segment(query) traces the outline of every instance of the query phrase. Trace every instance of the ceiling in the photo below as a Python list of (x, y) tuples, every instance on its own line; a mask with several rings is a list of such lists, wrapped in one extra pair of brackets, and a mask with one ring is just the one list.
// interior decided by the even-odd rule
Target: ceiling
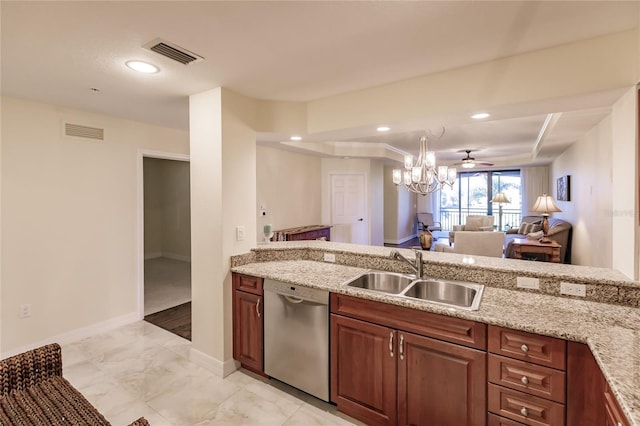
[[(340, 2), (251, 2), (167, 1), (45, 2), (1, 1), (2, 94), (71, 107), (177, 128), (188, 129), (188, 96), (220, 85), (253, 98), (304, 102), (364, 88), (634, 28), (638, 25), (638, 2), (594, 1), (522, 2), (518, 1)], [(465, 155), (458, 151), (473, 148), (476, 159), (506, 166), (532, 163), (531, 152), (548, 112), (560, 112), (536, 162), (546, 163), (605, 117), (622, 92), (612, 91), (564, 103), (561, 109), (520, 106), (520, 110), (497, 114), (484, 121), (468, 124), (468, 117), (448, 117), (445, 136), (431, 145), (442, 162), (455, 162)], [(305, 142), (386, 144), (402, 151), (416, 152), (421, 123), (398, 125), (387, 134), (372, 134), (370, 130), (334, 132), (330, 135), (305, 135)], [(141, 47), (159, 37), (205, 57), (204, 61), (184, 66)], [(134, 58), (155, 63), (162, 71), (152, 75), (136, 74), (123, 64)], [(281, 142), (282, 135), (261, 134), (258, 141), (265, 144)]]

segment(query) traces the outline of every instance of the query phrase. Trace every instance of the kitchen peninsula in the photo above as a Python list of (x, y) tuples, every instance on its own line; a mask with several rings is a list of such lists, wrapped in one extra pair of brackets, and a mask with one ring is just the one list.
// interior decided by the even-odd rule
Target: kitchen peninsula
[[(425, 276), (443, 279), (477, 282), (486, 285), (478, 311), (454, 309), (433, 304), (355, 288), (346, 288), (342, 284), (368, 269), (373, 269), (408, 273), (412, 272), (406, 264), (390, 258), (391, 249), (387, 248), (317, 241), (275, 243), (259, 246), (249, 253), (232, 257), (232, 271), (236, 274), (272, 279), (301, 286), (325, 289), (338, 296), (342, 295), (475, 322), (486, 325), (490, 329), (506, 329), (569, 341), (569, 345), (586, 344), (592, 353), (613, 394), (618, 401), (626, 417), (625, 424), (640, 425), (640, 308), (640, 284), (615, 271), (606, 269), (481, 257), (473, 257), (449, 253), (424, 252)], [(582, 283), (586, 285), (586, 298), (560, 296), (560, 282)], [(539, 278), (540, 290), (516, 289), (517, 277)], [(571, 424), (571, 407), (567, 405), (567, 424)], [(412, 257), (411, 250), (401, 250), (407, 256)], [(568, 392), (572, 392), (571, 383), (568, 379)]]

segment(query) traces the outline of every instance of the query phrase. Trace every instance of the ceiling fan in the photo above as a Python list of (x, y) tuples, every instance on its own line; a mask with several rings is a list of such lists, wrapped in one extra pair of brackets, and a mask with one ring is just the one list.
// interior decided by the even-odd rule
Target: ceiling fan
[(466, 152), (467, 155), (459, 163), (455, 163), (455, 165), (460, 165), (464, 168), (474, 168), (476, 165), (481, 166), (490, 167), (494, 165), (493, 163), (488, 162), (476, 161), (475, 158), (470, 156), (471, 151), (473, 150), (463, 150), (458, 152)]

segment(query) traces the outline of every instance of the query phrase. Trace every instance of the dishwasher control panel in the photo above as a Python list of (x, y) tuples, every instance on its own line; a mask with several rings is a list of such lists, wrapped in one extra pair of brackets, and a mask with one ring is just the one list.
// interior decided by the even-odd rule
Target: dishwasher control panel
[(328, 303), (328, 291), (317, 289), (281, 282), (269, 279), (264, 279), (264, 290), (287, 296), (293, 297), (324, 304)]

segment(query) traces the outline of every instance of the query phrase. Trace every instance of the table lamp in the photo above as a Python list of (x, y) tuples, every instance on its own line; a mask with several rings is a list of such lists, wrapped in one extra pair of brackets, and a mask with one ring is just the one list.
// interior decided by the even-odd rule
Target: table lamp
[(532, 211), (539, 212), (543, 217), (543, 221), (542, 228), (544, 236), (540, 241), (542, 243), (551, 243), (551, 241), (548, 237), (549, 227), (548, 217), (550, 212), (561, 212), (561, 211), (554, 202), (553, 197), (543, 193), (543, 195), (538, 197), (533, 207), (532, 206)]
[(502, 205), (503, 203), (507, 204), (511, 202), (510, 201), (504, 192), (498, 192), (491, 201), (493, 203), (498, 203), (499, 207), (499, 224), (498, 231), (502, 231), (502, 218), (503, 214)]

